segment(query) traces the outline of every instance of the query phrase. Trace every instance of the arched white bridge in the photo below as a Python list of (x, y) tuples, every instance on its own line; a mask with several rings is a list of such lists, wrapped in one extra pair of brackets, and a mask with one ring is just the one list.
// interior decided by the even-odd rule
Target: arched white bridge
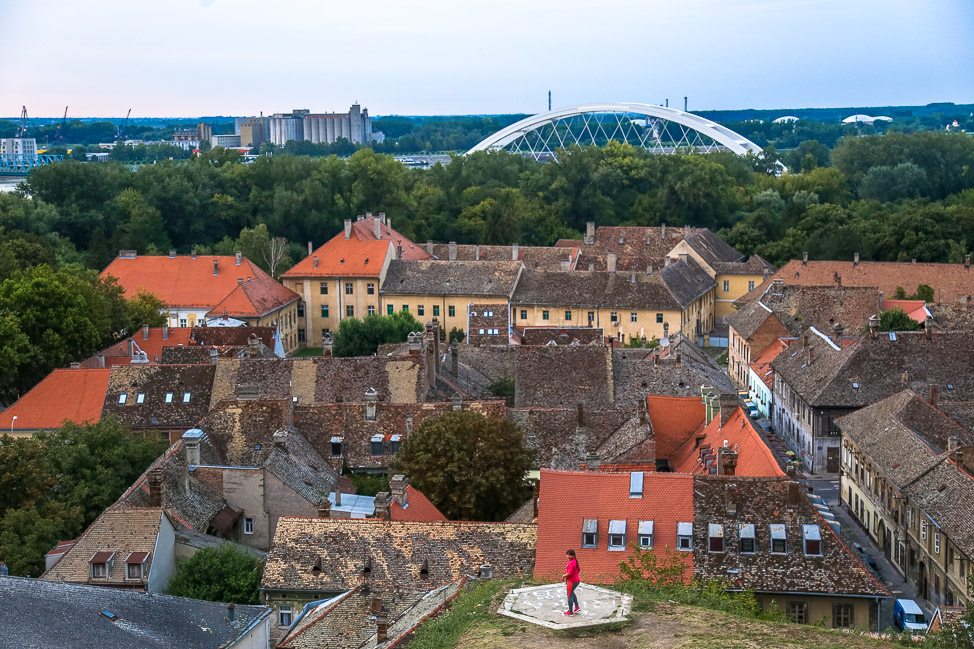
[(537, 159), (554, 157), (556, 149), (574, 144), (603, 144), (612, 140), (643, 147), (654, 153), (671, 153), (683, 150), (705, 152), (727, 150), (740, 155), (762, 152), (760, 147), (741, 135), (712, 121), (678, 109), (641, 103), (600, 103), (566, 107), (534, 115), (510, 125), (482, 141), (467, 152), (506, 149), (513, 153), (531, 156)]

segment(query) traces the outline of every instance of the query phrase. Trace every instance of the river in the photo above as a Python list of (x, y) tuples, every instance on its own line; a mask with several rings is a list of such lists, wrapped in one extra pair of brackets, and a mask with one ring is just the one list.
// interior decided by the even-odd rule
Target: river
[(10, 192), (14, 191), (19, 183), (26, 179), (26, 176), (0, 176), (0, 192)]

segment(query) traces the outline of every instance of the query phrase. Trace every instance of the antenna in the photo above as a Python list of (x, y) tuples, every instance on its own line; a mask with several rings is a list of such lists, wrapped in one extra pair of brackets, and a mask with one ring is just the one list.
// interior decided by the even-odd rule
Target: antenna
[(551, 96), (551, 92), (549, 89), (548, 94), (548, 111), (550, 112), (552, 108)]

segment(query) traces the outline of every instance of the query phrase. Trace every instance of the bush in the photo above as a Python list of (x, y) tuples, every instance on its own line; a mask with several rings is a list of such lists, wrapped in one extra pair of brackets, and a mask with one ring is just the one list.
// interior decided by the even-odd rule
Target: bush
[(231, 602), (239, 604), (260, 604), (258, 590), (264, 565), (255, 556), (229, 543), (226, 543), (216, 548), (208, 548), (200, 550), (189, 559), (178, 566), (166, 590), (166, 594), (195, 599), (219, 602)]

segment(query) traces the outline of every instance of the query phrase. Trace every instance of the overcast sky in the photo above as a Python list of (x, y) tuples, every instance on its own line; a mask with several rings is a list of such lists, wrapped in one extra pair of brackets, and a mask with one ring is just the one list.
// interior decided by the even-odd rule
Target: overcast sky
[(356, 99), (374, 115), (533, 113), (545, 110), (550, 88), (554, 107), (600, 101), (669, 102), (677, 108), (688, 94), (690, 110), (927, 104), (938, 101), (974, 103), (974, 0), (644, 0), (640, 2), (551, 0), (0, 0), (0, 31), (4, 53), (0, 77), (0, 115), (18, 115), (23, 104), (31, 116), (60, 116), (67, 104), (71, 116), (143, 116), (253, 115), (307, 108), (317, 112), (343, 111)]

